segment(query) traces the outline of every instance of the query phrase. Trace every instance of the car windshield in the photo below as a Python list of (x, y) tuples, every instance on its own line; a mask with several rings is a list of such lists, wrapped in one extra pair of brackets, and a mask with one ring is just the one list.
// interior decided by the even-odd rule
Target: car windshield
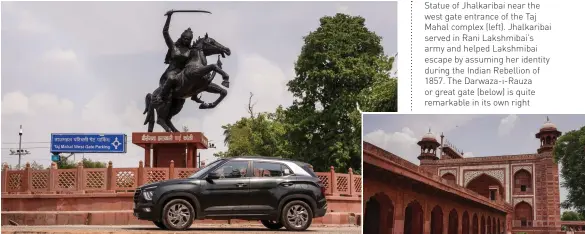
[(216, 166), (218, 164), (224, 160), (216, 160), (202, 169), (201, 169), (190, 176), (188, 177), (191, 178), (197, 178), (204, 174), (212, 168)]

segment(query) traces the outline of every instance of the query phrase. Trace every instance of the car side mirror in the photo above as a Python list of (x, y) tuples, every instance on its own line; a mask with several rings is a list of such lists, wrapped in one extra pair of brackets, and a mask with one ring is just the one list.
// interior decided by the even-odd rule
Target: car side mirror
[(219, 179), (220, 177), (219, 173), (217, 172), (211, 172), (207, 175), (206, 179), (210, 180)]

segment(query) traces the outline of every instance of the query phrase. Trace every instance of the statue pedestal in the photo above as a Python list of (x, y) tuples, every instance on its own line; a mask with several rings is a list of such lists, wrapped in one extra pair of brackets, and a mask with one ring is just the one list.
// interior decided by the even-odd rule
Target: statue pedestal
[[(175, 167), (186, 168), (197, 168), (197, 149), (208, 149), (208, 139), (200, 132), (178, 132), (174, 133), (160, 132), (134, 132), (132, 135), (132, 143), (145, 149), (144, 167), (169, 167), (171, 159), (172, 161), (173, 159)], [(152, 150), (152, 162), (151, 159), (151, 148)]]

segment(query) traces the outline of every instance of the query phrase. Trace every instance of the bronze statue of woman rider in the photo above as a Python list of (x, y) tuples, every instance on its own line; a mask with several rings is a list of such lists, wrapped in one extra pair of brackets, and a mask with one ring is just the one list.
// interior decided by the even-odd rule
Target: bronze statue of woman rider
[(193, 31), (189, 28), (184, 31), (176, 42), (173, 41), (169, 34), (169, 28), (172, 14), (176, 12), (196, 12), (209, 13), (211, 12), (198, 10), (178, 11), (170, 10), (165, 15), (167, 18), (163, 30), (163, 36), (168, 49), (165, 59), (165, 64), (169, 64), (159, 81), (159, 86), (162, 86), (160, 93), (154, 97), (154, 103), (162, 103), (165, 99), (170, 98), (170, 92), (175, 85), (176, 81), (175, 77), (184, 67), (190, 56), (191, 49), (190, 49), (193, 37)]

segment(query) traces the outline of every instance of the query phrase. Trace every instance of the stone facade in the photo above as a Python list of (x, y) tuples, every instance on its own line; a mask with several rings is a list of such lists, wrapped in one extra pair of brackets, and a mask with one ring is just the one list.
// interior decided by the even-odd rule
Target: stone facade
[[(431, 173), (446, 179), (450, 179), (454, 177), (457, 184), (472, 190), (491, 199), (496, 199), (496, 196), (501, 196), (504, 201), (515, 207), (515, 213), (510, 216), (514, 217), (513, 226), (524, 229), (547, 230), (560, 230), (560, 207), (559, 184), (559, 171), (558, 166), (553, 159), (552, 150), (557, 138), (561, 135), (554, 124), (547, 121), (535, 136), (540, 142), (540, 147), (535, 149), (536, 153), (530, 154), (464, 158), (461, 154), (451, 155), (454, 151), (448, 146), (443, 143), (443, 134), (437, 152), (442, 156), (438, 156), (433, 160), (426, 160), (430, 158), (427, 154), (420, 162), (420, 166)], [(429, 134), (425, 134), (424, 139), (429, 139)]]
[[(511, 205), (501, 200), (492, 201), (485, 197), (480, 196), (472, 191), (445, 179), (390, 153), (368, 143), (364, 142), (363, 146), (364, 174), (364, 202), (363, 206), (364, 222), (364, 233), (373, 234), (391, 233), (398, 234), (428, 234), (441, 233), (484, 234), (509, 233), (512, 221), (511, 216), (513, 209)], [(458, 175), (457, 170), (447, 169), (440, 171), (444, 175)]]

